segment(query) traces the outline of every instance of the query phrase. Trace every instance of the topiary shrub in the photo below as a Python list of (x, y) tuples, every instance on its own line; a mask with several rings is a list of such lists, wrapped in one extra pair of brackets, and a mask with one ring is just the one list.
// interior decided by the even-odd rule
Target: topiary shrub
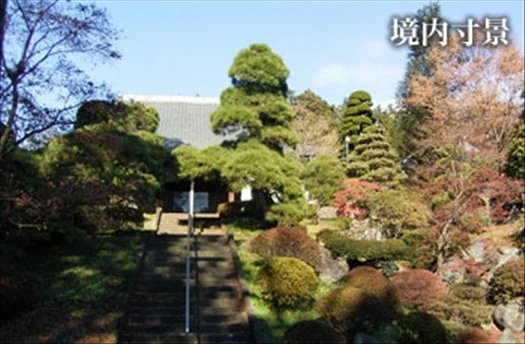
[(490, 301), (494, 303), (506, 303), (515, 297), (522, 296), (525, 294), (525, 259), (521, 258), (521, 259), (511, 261), (504, 264), (497, 269), (489, 283), (490, 288), (489, 295)]
[(376, 268), (369, 266), (358, 266), (349, 271), (342, 279), (346, 282), (350, 281), (352, 279), (371, 276), (381, 275), (381, 274)]
[(346, 286), (336, 289), (319, 299), (316, 305), (316, 309), (322, 317), (331, 322), (335, 329), (345, 334), (348, 341), (351, 342), (354, 335), (360, 332), (367, 333), (373, 333), (375, 329), (379, 328), (389, 323), (396, 318), (397, 314), (389, 311), (388, 306), (378, 297), (366, 291), (366, 289), (358, 288), (347, 284)]
[(378, 261), (401, 260), (411, 258), (413, 250), (401, 240), (393, 239), (380, 241), (372, 240), (355, 240), (349, 239), (333, 231), (328, 230), (324, 230), (317, 234), (317, 239), (324, 242), (326, 248), (330, 250), (333, 256), (338, 257), (345, 257), (349, 261), (356, 261), (360, 262), (371, 261)]
[(353, 269), (341, 279), (346, 282), (347, 287), (348, 286), (359, 288), (380, 299), (388, 309), (385, 310), (394, 313), (399, 305), (399, 299), (396, 291), (388, 279), (384, 277), (382, 273), (373, 267), (365, 266), (360, 266)]
[(447, 287), (437, 276), (428, 270), (420, 269), (412, 269), (400, 272), (393, 276), (391, 280), (392, 284), (395, 286), (401, 302), (406, 305), (425, 309), (431, 305), (442, 296), (447, 293)]
[(469, 328), (462, 331), (455, 337), (453, 344), (484, 344), (494, 342), (493, 338), (486, 332), (478, 328)]
[(438, 318), (425, 312), (413, 312), (404, 317), (403, 318), (401, 323), (402, 343), (407, 344), (417, 344), (440, 343), (447, 343), (447, 332), (445, 328)]
[(283, 339), (284, 344), (328, 344), (343, 344), (347, 343), (345, 336), (338, 332), (327, 322), (320, 319), (312, 320), (301, 321), (288, 328)]
[(309, 307), (315, 299), (315, 294), (319, 284), (318, 278), (313, 268), (304, 262), (298, 259), (289, 257), (280, 257), (267, 262), (259, 271), (256, 278), (257, 282), (262, 290), (262, 298), (272, 305), (276, 310), (293, 309), (304, 309)]
[(293, 257), (301, 260), (314, 267), (320, 266), (321, 260), (321, 254), (319, 245), (304, 231), (296, 228), (282, 227), (278, 227), (264, 232), (251, 241), (249, 250), (257, 254), (266, 259), (270, 259), (278, 257)]

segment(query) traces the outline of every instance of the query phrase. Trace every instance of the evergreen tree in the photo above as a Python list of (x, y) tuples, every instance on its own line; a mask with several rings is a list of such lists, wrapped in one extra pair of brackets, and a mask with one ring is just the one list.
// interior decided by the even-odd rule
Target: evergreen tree
[(253, 44), (246, 49), (241, 50), (235, 58), (228, 74), (232, 80), (232, 85), (221, 93), (221, 104), (211, 116), (212, 129), (218, 134), (238, 133), (233, 146), (226, 155), (226, 160), (221, 170), (221, 175), (229, 184), (233, 191), (239, 191), (248, 184), (254, 190), (262, 191), (268, 204), (267, 219), (273, 221), (287, 218), (297, 220), (304, 217), (306, 208), (299, 176), (298, 167), (291, 158), (283, 154), (284, 145), (293, 146), (297, 143), (297, 139), (291, 128), (293, 109), (287, 100), (288, 88), (286, 80), (289, 72), (282, 59), (265, 44)]
[(211, 116), (212, 129), (218, 134), (239, 133), (237, 141), (245, 141), (252, 138), (260, 142), (273, 150), (282, 151), (284, 145), (295, 146), (297, 139), (291, 129), (291, 123), (293, 116), (293, 110), (287, 99), (288, 87), (286, 82), (289, 72), (282, 59), (265, 44), (252, 44), (249, 48), (241, 50), (235, 58), (228, 74), (232, 81), (232, 86), (224, 90), (221, 95), (221, 105)]
[(374, 126), (375, 120), (372, 116), (372, 103), (370, 94), (365, 91), (360, 90), (352, 93), (349, 98), (343, 111), (342, 115), (341, 132), (342, 138), (344, 141), (346, 136), (350, 136), (350, 148), (353, 149), (358, 141), (359, 136), (363, 133), (372, 133), (377, 132), (378, 128)]
[(356, 144), (354, 149), (348, 157), (346, 167), (348, 176), (352, 178), (359, 178), (363, 180), (378, 183), (390, 187), (398, 187), (402, 181), (406, 179), (406, 175), (402, 171), (400, 166), (397, 162), (398, 158), (396, 154), (392, 151), (390, 146), (386, 141), (384, 136), (379, 133), (365, 133), (360, 136)]
[(327, 155), (319, 155), (304, 165), (301, 175), (305, 183), (306, 188), (310, 193), (312, 197), (318, 201), (321, 206), (330, 205), (334, 193), (342, 189), (345, 178), (344, 168), (341, 163), (340, 160), (333, 156)]

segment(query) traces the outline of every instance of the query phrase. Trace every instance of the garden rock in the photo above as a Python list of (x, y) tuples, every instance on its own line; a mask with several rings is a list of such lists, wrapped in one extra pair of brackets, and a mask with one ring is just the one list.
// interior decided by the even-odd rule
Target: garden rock
[(320, 208), (317, 215), (319, 219), (333, 219), (337, 218), (337, 208), (328, 206), (327, 206)]
[(331, 253), (329, 250), (323, 247), (320, 247), (321, 255), (321, 263), (317, 269), (319, 273), (319, 278), (323, 281), (332, 283), (339, 280), (348, 273), (349, 269), (348, 263), (345, 260), (332, 258)]
[(521, 252), (519, 248), (511, 247), (501, 247), (499, 250), (499, 258), (497, 263), (496, 268), (506, 263), (507, 262), (517, 259), (521, 257)]
[[(472, 244), (468, 250), (468, 257), (464, 258), (469, 261), (472, 269), (478, 271), (477, 275), (482, 275), (494, 267), (498, 262), (500, 258), (500, 255), (497, 250), (495, 244), (491, 240), (478, 237), (473, 240)], [(476, 271), (471, 272), (476, 273)]]
[(374, 267), (381, 271), (382, 274), (387, 278), (389, 278), (396, 274), (400, 269), (395, 263), (388, 261), (379, 261), (374, 264)]
[(352, 228), (346, 232), (348, 237), (352, 239), (359, 240), (380, 240), (384, 239), (383, 232), (381, 228), (374, 225), (373, 222), (367, 219), (361, 221), (355, 220), (352, 223)]
[(497, 306), (493, 313), (493, 317), (496, 324), (515, 333), (523, 332), (525, 328), (525, 307), (523, 299), (515, 299), (505, 305), (502, 304)]
[(513, 333), (509, 329), (505, 329), (500, 336), (497, 343), (500, 344), (512, 344), (516, 343), (515, 337), (514, 337)]
[(467, 271), (465, 262), (457, 256), (453, 256), (444, 263), (439, 269), (436, 274), (439, 276), (442, 281), (448, 284), (457, 283), (463, 283), (465, 276)]

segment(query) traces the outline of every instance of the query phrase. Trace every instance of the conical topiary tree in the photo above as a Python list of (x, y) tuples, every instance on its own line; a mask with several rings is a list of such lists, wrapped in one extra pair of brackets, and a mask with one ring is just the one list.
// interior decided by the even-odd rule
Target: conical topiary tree
[(363, 180), (378, 183), (390, 187), (397, 187), (406, 177), (397, 161), (398, 157), (393, 151), (383, 135), (379, 133), (367, 133), (360, 135), (357, 141), (355, 147), (347, 159), (346, 164), (347, 176), (355, 178), (359, 178)]
[(378, 128), (374, 126), (375, 120), (372, 116), (372, 103), (370, 94), (365, 91), (360, 90), (352, 93), (349, 98), (343, 111), (342, 116), (341, 130), (342, 140), (345, 140), (346, 135), (350, 137), (350, 149), (354, 148), (361, 133), (373, 133), (378, 131)]

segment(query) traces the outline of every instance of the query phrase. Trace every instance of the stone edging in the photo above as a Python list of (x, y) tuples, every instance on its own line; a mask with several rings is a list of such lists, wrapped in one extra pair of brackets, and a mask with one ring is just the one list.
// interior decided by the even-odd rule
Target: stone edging
[(239, 256), (237, 250), (234, 239), (234, 235), (227, 231), (227, 240), (230, 246), (232, 253), (236, 272), (240, 283), (243, 299), (244, 306), (248, 316), (249, 323), (254, 341), (254, 344), (262, 344), (269, 343), (264, 335), (261, 330), (261, 326), (260, 321), (255, 314), (253, 307), (250, 300), (250, 294), (247, 282), (242, 268), (242, 264)]

